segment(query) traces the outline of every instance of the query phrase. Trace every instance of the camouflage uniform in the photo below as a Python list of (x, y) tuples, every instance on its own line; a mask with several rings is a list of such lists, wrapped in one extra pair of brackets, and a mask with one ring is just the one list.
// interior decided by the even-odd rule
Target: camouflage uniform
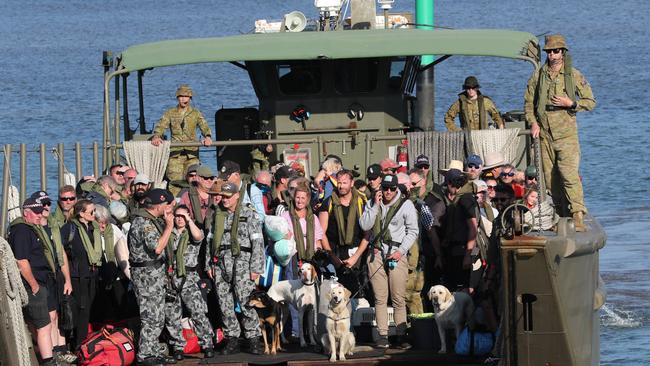
[[(221, 239), (220, 251), (217, 255), (218, 259), (210, 261), (216, 291), (224, 324), (224, 333), (227, 338), (236, 338), (240, 336), (241, 330), (235, 312), (235, 302), (239, 303), (242, 314), (242, 325), (245, 338), (250, 339), (261, 336), (257, 312), (253, 309), (243, 306), (250, 294), (255, 288), (255, 282), (250, 279), (250, 273), (264, 274), (265, 262), (262, 231), (262, 223), (253, 207), (246, 205), (241, 209), (238, 231), (238, 240), (241, 250), (239, 257), (233, 257), (229, 248), (231, 243), (230, 234), (234, 213), (228, 212), (224, 225), (224, 233)], [(209, 243), (212, 240), (210, 234)]]
[[(213, 343), (212, 339), (214, 334), (210, 323), (206, 315), (208, 311), (207, 304), (202, 296), (199, 284), (200, 279), (197, 271), (199, 254), (201, 247), (201, 242), (195, 242), (190, 238), (183, 257), (185, 265), (186, 273), (185, 277), (180, 277), (175, 270), (172, 280), (177, 295), (174, 301), (166, 303), (166, 326), (170, 334), (182, 334), (181, 320), (182, 312), (181, 299), (189, 311), (200, 345), (202, 349), (213, 348)], [(185, 346), (185, 341), (177, 342), (174, 339), (170, 344), (177, 350), (182, 350)], [(171, 243), (174, 255), (178, 248), (180, 235), (177, 235), (175, 241)], [(176, 269), (175, 256), (173, 268)]]
[[(165, 323), (164, 304), (167, 291), (167, 282), (164, 265), (161, 256), (157, 256), (154, 251), (161, 234), (152, 221), (144, 217), (136, 216), (133, 220), (128, 237), (129, 257), (131, 277), (139, 307), (141, 323), (141, 329), (137, 356), (139, 362), (149, 357), (161, 357), (162, 353), (158, 342), (158, 338), (162, 331)], [(143, 263), (158, 260), (160, 265), (145, 267), (134, 267), (132, 263)]]
[[(174, 107), (167, 110), (160, 119), (153, 131), (154, 136), (162, 137), (168, 127), (171, 131), (171, 142), (196, 142), (196, 128), (199, 127), (204, 137), (211, 137), (211, 130), (203, 115), (198, 109), (188, 106), (186, 111), (183, 113), (179, 111), (178, 107)], [(200, 163), (198, 147), (172, 147), (170, 150), (170, 156), (166, 172), (167, 178), (171, 181), (184, 179), (183, 175), (189, 166)], [(179, 192), (171, 192), (175, 195)]]
[(535, 122), (539, 124), (540, 130), (541, 155), (545, 181), (547, 189), (551, 191), (555, 201), (560, 203), (561, 213), (566, 213), (568, 202), (571, 213), (587, 212), (584, 202), (582, 185), (579, 175), (580, 150), (578, 136), (576, 116), (576, 112), (593, 110), (596, 103), (590, 85), (582, 74), (576, 69), (572, 67), (572, 76), (576, 92), (579, 97), (576, 101), (576, 108), (558, 108), (552, 111), (546, 111), (541, 115), (537, 114), (535, 102), (535, 96), (540, 76), (546, 78), (546, 82), (549, 88), (540, 92), (546, 94), (546, 99), (550, 105), (551, 96), (561, 96), (574, 97), (568, 95), (565, 89), (564, 68), (552, 76), (547, 63), (540, 70), (536, 70), (528, 81), (525, 97), (525, 108), (526, 120), (531, 124)]
[[(474, 100), (469, 99), (464, 92), (459, 95), (459, 99), (451, 105), (444, 117), (445, 125), (449, 131), (463, 131), (461, 129), (473, 130), (477, 130), (481, 129), (480, 122), (480, 116), (478, 99)], [(483, 102), (485, 111), (499, 128), (504, 128), (504, 123), (493, 101), (488, 97), (479, 94), (479, 98), (483, 97)], [(469, 121), (466, 121), (463, 116), (464, 112), (461, 107), (461, 103), (467, 106), (468, 110), (465, 115), (469, 117)], [(461, 113), (461, 125), (462, 129), (458, 127), (453, 120)]]

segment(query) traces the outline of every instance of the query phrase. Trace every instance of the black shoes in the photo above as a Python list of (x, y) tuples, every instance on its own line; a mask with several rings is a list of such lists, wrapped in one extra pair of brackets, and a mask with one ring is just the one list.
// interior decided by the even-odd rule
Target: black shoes
[(158, 357), (148, 357), (142, 361), (138, 362), (138, 365), (147, 366), (164, 366), (168, 363), (163, 359)]
[(229, 338), (226, 340), (226, 344), (224, 348), (222, 349), (221, 354), (224, 355), (228, 355), (235, 354), (240, 352), (239, 339), (237, 338)]
[(264, 347), (262, 342), (259, 337), (257, 337), (249, 339), (249, 353), (257, 355), (260, 355), (264, 353)]
[(390, 344), (387, 336), (384, 336), (380, 335), (376, 341), (375, 343), (375, 347), (384, 349), (389, 348)]
[(203, 350), (204, 352), (204, 358), (208, 359), (213, 358), (215, 357), (215, 353), (213, 349), (214, 348), (207, 348)]
[(399, 336), (398, 336), (394, 344), (395, 347), (399, 349), (402, 349), (407, 350), (411, 348), (412, 348), (412, 346), (405, 335), (401, 335)]

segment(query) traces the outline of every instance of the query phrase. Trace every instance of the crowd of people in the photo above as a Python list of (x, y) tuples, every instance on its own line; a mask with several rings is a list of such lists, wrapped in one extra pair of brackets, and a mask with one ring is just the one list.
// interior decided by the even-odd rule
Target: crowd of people
[[(264, 233), (265, 221), (272, 216), (286, 220), (297, 251), (282, 268), (282, 279), (297, 279), (299, 264), (309, 261), (375, 308), (378, 334), (376, 347), (389, 348), (388, 300), (393, 308), (397, 337), (392, 341), (396, 347), (408, 348), (407, 315), (431, 310), (423, 296), (432, 285), (442, 284), (452, 291), (467, 291), (483, 311), (485, 326), (494, 333), (498, 329), (499, 238), (506, 233), (500, 218), (506, 208), (516, 201), (527, 208), (526, 221), (535, 230), (552, 230), (558, 219), (556, 211), (566, 214), (570, 207), (578, 230), (584, 230), (580, 200), (571, 170), (562, 157), (565, 139), (553, 131), (557, 110), (576, 118), (566, 110), (593, 108), (593, 96), (580, 73), (572, 83), (581, 100), (547, 98), (542, 101), (558, 106), (537, 108), (538, 98), (525, 111), (537, 115), (546, 149), (544, 174), (548, 183), (557, 177), (546, 169), (559, 169), (567, 194), (553, 194), (565, 209), (558, 209), (537, 184), (540, 174), (534, 165), (519, 171), (498, 152), (468, 156), (464, 161), (452, 160), (445, 169), (431, 172), (429, 156), (416, 156), (409, 171), (389, 158), (367, 167), (365, 179), (359, 179), (359, 173), (345, 168), (339, 156), (326, 156), (313, 178), (289, 165), (278, 164), (269, 169), (260, 163), (249, 178), (235, 161), (223, 161), (216, 175), (209, 166), (199, 164), (198, 149), (173, 149), (168, 167), (169, 189), (154, 188), (148, 176), (128, 166), (115, 164), (101, 177), (83, 177), (76, 186), (61, 186), (56, 201), (45, 191), (37, 191), (22, 203), (22, 217), (10, 224), (9, 240), (30, 298), (24, 312), (32, 327), (43, 364), (74, 363), (76, 352), (88, 334), (89, 324), (140, 316), (140, 327), (137, 359), (140, 364), (157, 365), (183, 360), (184, 341), (180, 319), (190, 317), (205, 357), (215, 357), (215, 327), (222, 327), (225, 339), (221, 354), (239, 353), (242, 342), (253, 355), (263, 353), (257, 312), (243, 305), (252, 291), (261, 286), (270, 259), (278, 266), (274, 244)], [(189, 105), (193, 90), (183, 85), (177, 91), (178, 106), (166, 112), (154, 132), (152, 144), (159, 145), (165, 129), (170, 128), (174, 141), (194, 141), (197, 127), (201, 129), (204, 145), (212, 144), (210, 130), (200, 112)], [(504, 126), (489, 98), (481, 98), (476, 114), (462, 110), (477, 97), (478, 80), (467, 78), (456, 114), (460, 113), (465, 125), (485, 126), (485, 107), (500, 128)], [(555, 59), (568, 51), (563, 37), (547, 38), (550, 68), (558, 69)], [(58, 321), (65, 310), (74, 313), (74, 325), (65, 327)], [(159, 342), (163, 334), (171, 353), (164, 357)], [(529, 92), (535, 93), (535, 75), (529, 84)], [(443, 177), (442, 184), (435, 184), (437, 173)], [(541, 134), (535, 121), (532, 134)]]

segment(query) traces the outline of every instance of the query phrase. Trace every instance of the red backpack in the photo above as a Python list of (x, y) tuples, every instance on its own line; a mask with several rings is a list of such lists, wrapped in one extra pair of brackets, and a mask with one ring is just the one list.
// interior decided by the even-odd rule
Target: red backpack
[(99, 330), (88, 335), (82, 344), (78, 354), (79, 366), (126, 366), (134, 363), (135, 357), (134, 337), (132, 332), (128, 329), (124, 328), (116, 328), (110, 325), (106, 325)]

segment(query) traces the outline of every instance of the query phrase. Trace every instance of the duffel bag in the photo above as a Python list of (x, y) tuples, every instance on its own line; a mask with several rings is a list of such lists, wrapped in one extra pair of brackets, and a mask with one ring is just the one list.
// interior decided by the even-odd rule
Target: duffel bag
[(99, 330), (90, 334), (83, 342), (78, 353), (79, 366), (126, 366), (134, 363), (135, 357), (134, 337), (132, 332), (128, 329), (122, 328), (116, 328), (110, 325), (106, 325)]
[(489, 332), (474, 331), (469, 329), (469, 327), (465, 327), (458, 336), (455, 346), (455, 353), (459, 355), (468, 356), (480, 356), (487, 355), (493, 348), (495, 340), (495, 336), (493, 333)]

